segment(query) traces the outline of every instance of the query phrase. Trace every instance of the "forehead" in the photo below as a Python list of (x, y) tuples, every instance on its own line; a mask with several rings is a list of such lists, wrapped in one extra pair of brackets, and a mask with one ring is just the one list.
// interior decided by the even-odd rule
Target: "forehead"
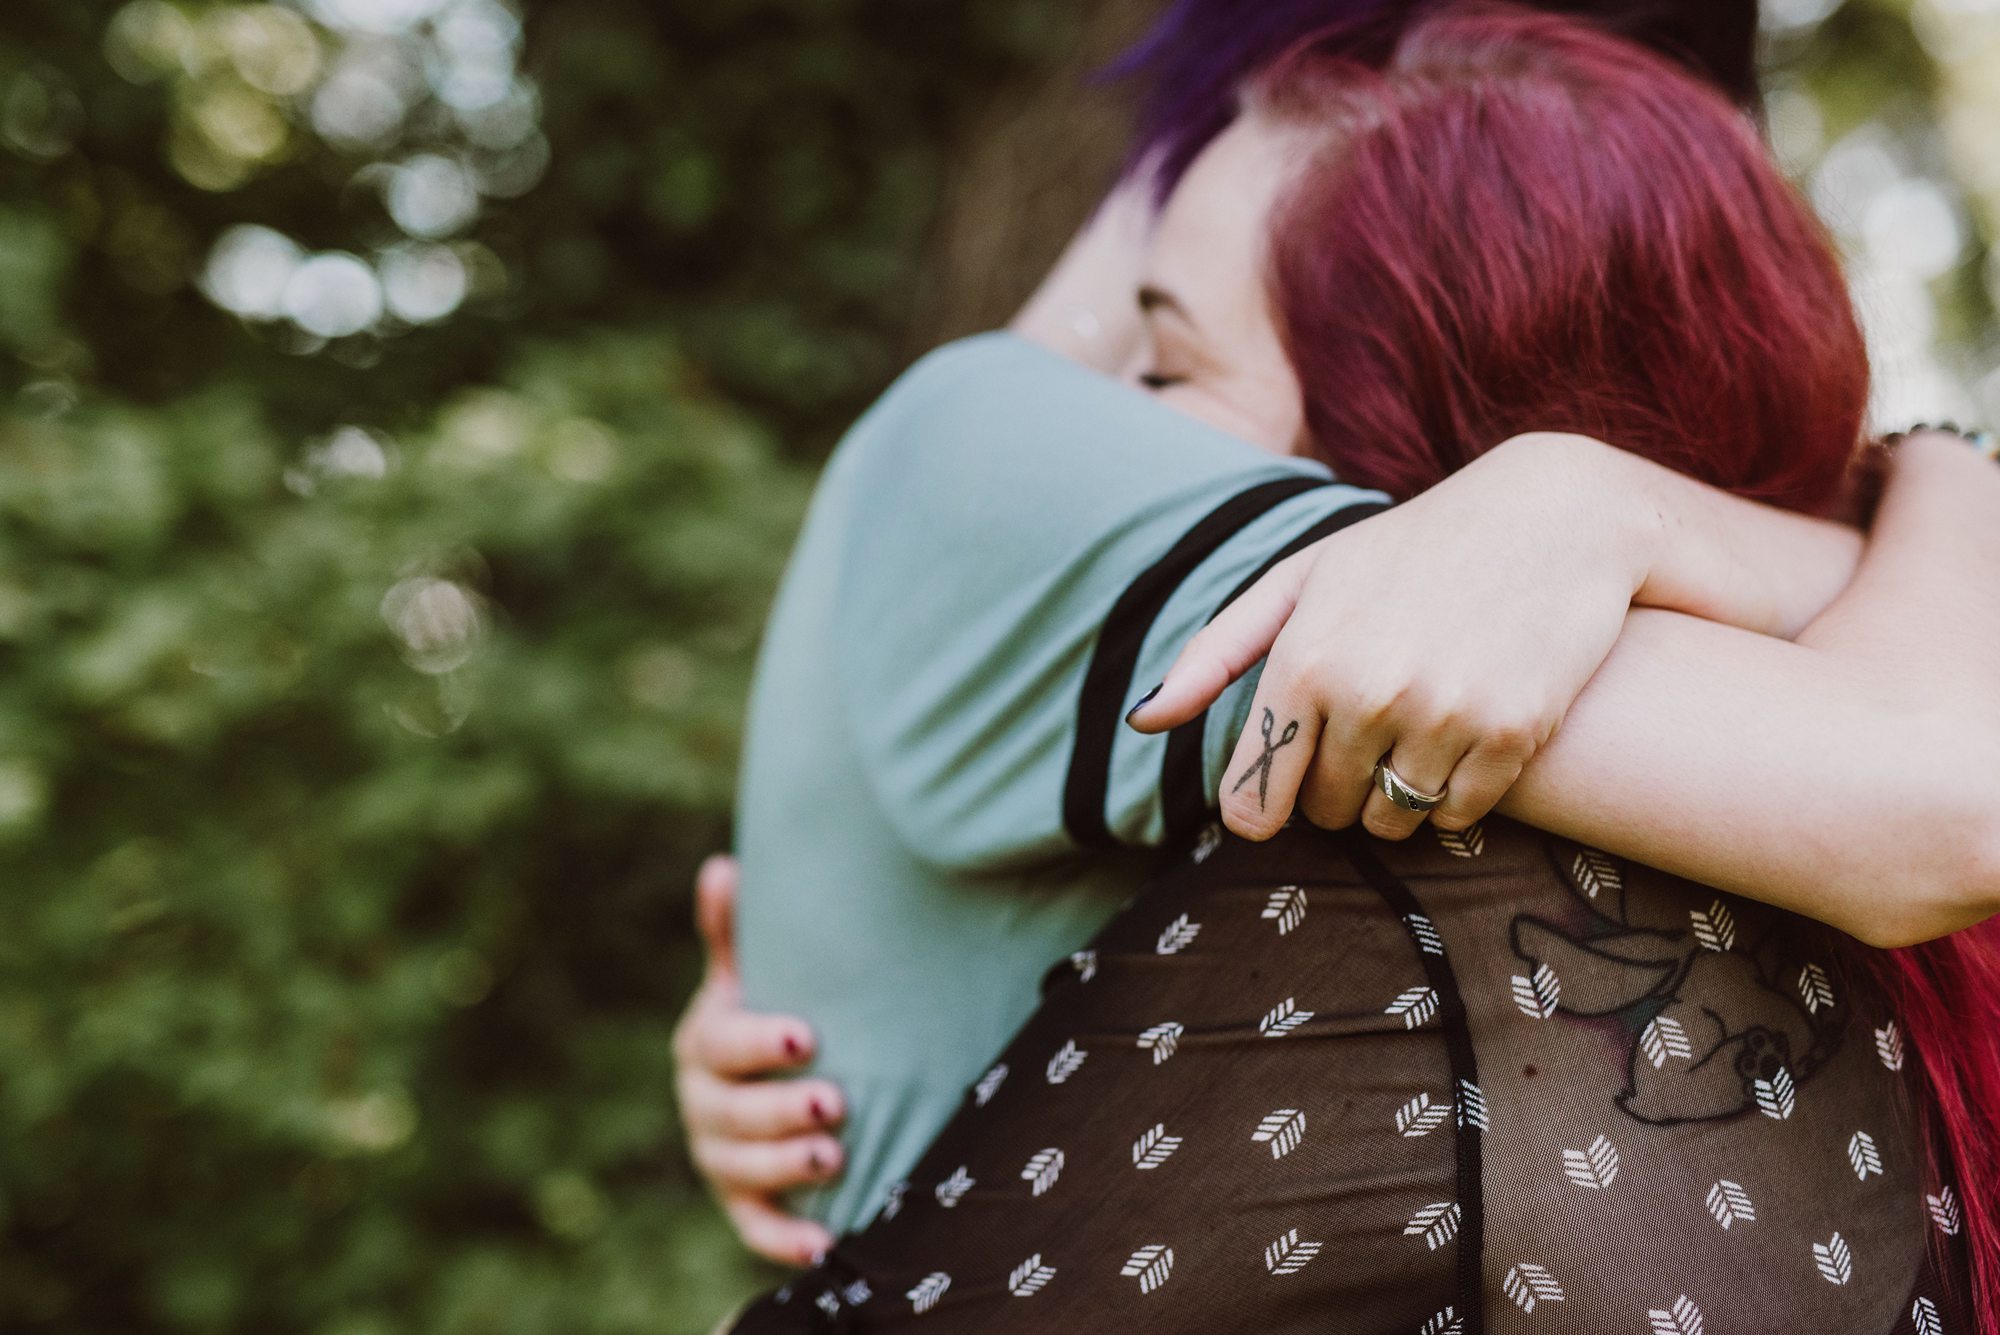
[(1267, 228), (1272, 204), (1303, 162), (1308, 149), (1307, 135), (1260, 115), (1247, 112), (1210, 143), (1179, 182), (1161, 214), (1153, 238), (1150, 269), (1154, 280), (1176, 292), (1190, 308), (1240, 303), (1246, 294), (1261, 291)]

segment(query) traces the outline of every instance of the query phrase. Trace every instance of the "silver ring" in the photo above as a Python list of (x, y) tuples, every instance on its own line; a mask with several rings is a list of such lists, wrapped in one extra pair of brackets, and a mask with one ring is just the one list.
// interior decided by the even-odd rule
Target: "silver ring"
[(1446, 795), (1444, 788), (1434, 794), (1423, 793), (1407, 783), (1384, 759), (1377, 764), (1374, 771), (1374, 780), (1388, 800), (1400, 808), (1415, 812), (1428, 812), (1441, 805)]

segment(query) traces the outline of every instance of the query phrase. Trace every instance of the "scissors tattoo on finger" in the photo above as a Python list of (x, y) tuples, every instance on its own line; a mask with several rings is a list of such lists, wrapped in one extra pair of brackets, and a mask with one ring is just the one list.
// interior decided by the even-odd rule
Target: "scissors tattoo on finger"
[(1269, 778), (1275, 753), (1296, 739), (1299, 724), (1297, 720), (1289, 721), (1275, 742), (1272, 737), (1276, 724), (1274, 712), (1268, 707), (1264, 707), (1261, 723), (1263, 750), (1261, 756), (1245, 769), (1230, 790), (1232, 794), (1239, 790), (1254, 774), (1257, 778), (1260, 811), (1266, 806)]

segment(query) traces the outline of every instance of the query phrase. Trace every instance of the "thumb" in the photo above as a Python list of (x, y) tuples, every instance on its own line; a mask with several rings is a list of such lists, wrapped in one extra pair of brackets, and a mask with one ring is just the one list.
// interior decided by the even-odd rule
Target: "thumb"
[(735, 974), (737, 968), (734, 946), (734, 924), (740, 869), (736, 859), (725, 854), (716, 854), (705, 860), (697, 872), (696, 885), (696, 925), (707, 951), (711, 974)]
[(1265, 657), (1296, 607), (1316, 552), (1311, 547), (1277, 564), (1228, 605), (1184, 646), (1162, 682), (1126, 715), (1128, 724), (1141, 733), (1164, 732), (1199, 715), (1234, 681)]

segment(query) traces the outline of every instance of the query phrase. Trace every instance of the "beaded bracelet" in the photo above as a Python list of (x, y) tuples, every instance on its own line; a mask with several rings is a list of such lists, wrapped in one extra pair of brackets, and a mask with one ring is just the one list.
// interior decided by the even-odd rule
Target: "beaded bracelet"
[(1995, 433), (1985, 429), (1964, 429), (1952, 422), (1918, 423), (1903, 431), (1893, 432), (1882, 438), (1882, 443), (1891, 448), (1900, 443), (1906, 436), (1928, 431), (1940, 432), (1956, 436), (1989, 459), (2000, 460), (2000, 439), (1996, 439)]

